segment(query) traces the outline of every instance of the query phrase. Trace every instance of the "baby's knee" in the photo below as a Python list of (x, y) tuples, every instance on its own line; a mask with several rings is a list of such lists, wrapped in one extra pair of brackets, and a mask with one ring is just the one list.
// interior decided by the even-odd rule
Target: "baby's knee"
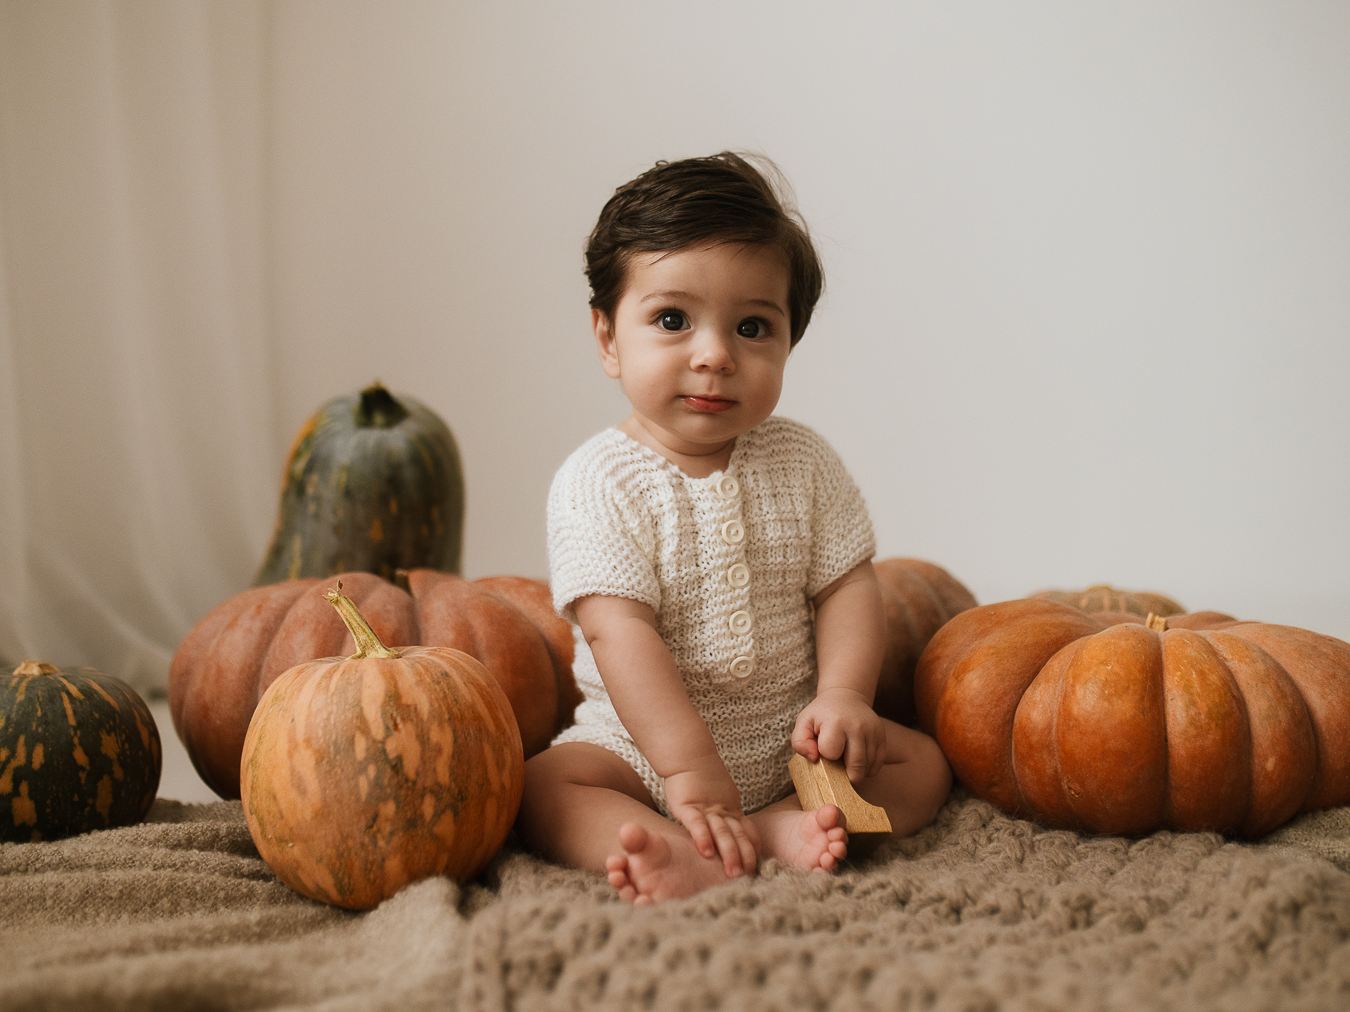
[(894, 762), (903, 764), (904, 776), (913, 804), (935, 816), (949, 796), (952, 785), (951, 769), (945, 755), (935, 740), (922, 732), (887, 721), (888, 727), (888, 765)]
[(532, 757), (525, 764), (525, 794), (555, 791), (558, 787), (573, 786), (606, 788), (649, 800), (649, 794), (640, 777), (623, 758), (599, 745), (583, 742), (564, 742), (550, 747)]

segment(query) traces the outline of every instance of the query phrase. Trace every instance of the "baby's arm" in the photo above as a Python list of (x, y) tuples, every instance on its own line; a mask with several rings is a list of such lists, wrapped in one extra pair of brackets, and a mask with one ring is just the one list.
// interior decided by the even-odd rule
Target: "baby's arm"
[(708, 859), (720, 853), (727, 876), (754, 872), (760, 843), (757, 832), (742, 811), (738, 789), (717, 752), (711, 732), (690, 702), (675, 662), (656, 629), (655, 614), (648, 605), (631, 599), (594, 595), (574, 601), (574, 610), (611, 700), (629, 734), (663, 781), (670, 812), (689, 832), (700, 853)]
[(821, 757), (843, 759), (850, 778), (855, 783), (877, 774), (885, 761), (886, 729), (872, 706), (885, 649), (886, 621), (879, 585), (871, 562), (866, 560), (822, 590), (815, 598), (815, 636), (819, 678), (816, 698), (799, 715), (792, 738), (793, 749), (812, 762)]

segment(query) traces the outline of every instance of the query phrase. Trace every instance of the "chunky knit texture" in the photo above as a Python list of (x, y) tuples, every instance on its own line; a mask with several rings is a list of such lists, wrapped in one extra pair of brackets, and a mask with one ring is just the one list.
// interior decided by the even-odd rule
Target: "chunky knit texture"
[[(698, 480), (614, 428), (596, 435), (568, 458), (554, 479), (548, 504), (549, 556), (555, 607), (574, 623), (572, 603), (587, 595), (623, 596), (649, 604), (695, 708), (709, 726), (748, 813), (775, 801), (790, 791), (790, 736), (797, 714), (815, 696), (816, 668), (809, 599), (875, 553), (873, 532), (861, 495), (836, 454), (822, 438), (802, 424), (775, 416), (738, 438), (726, 470)], [(555, 740), (592, 742), (619, 754), (638, 772), (664, 814), (669, 814), (659, 777), (626, 733), (578, 629), (574, 673), (585, 697), (573, 725)]]
[(178, 1012), (185, 1009), (308, 1012), (490, 1012), (740, 1010), (1009, 1012), (1328, 1012), (1345, 1008), (1350, 994), (1350, 807), (1304, 815), (1259, 844), (1228, 842), (1216, 834), (1159, 832), (1138, 840), (1050, 831), (1007, 817), (958, 789), (933, 824), (832, 875), (803, 873), (766, 860), (758, 875), (654, 908), (621, 903), (602, 875), (559, 867), (529, 854), (512, 837), (482, 877), (462, 886), (439, 876), (413, 884), (372, 912), (357, 914), (316, 904), (283, 886), (256, 854), (238, 801), (190, 806), (160, 799), (145, 824), (46, 843), (0, 845), (0, 1012)]

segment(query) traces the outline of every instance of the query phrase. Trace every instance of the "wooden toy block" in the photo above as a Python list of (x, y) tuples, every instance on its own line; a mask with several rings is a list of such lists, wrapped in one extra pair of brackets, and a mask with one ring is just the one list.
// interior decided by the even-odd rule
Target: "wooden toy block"
[(829, 803), (836, 805), (845, 816), (845, 827), (850, 835), (874, 833), (889, 834), (892, 829), (884, 808), (867, 803), (856, 792), (848, 778), (842, 761), (825, 759), (812, 763), (799, 754), (794, 753), (788, 764), (803, 811), (810, 811)]

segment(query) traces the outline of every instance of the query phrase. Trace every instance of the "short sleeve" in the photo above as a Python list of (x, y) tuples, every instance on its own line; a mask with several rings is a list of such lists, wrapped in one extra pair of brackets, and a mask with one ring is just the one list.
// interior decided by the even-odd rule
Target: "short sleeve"
[(875, 540), (872, 525), (861, 492), (832, 447), (819, 436), (815, 456), (811, 554), (806, 590), (807, 599), (813, 598), (832, 582), (875, 555)]
[(654, 526), (638, 489), (633, 488), (635, 476), (623, 467), (622, 454), (612, 447), (596, 444), (599, 436), (574, 453), (558, 471), (550, 488), (547, 511), (550, 581), (555, 609), (565, 618), (575, 623), (573, 603), (584, 596), (597, 595), (631, 598), (658, 610), (662, 599), (653, 561), (655, 547)]

